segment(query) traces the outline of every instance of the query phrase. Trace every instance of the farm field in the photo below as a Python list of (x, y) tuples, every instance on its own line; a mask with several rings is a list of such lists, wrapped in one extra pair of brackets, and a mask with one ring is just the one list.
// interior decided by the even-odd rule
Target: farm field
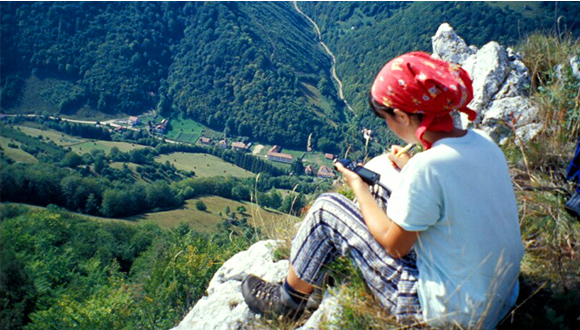
[(161, 155), (155, 158), (155, 162), (164, 163), (167, 161), (178, 169), (185, 171), (194, 171), (198, 177), (226, 176), (231, 175), (237, 177), (252, 177), (256, 174), (229, 163), (228, 163), (217, 157), (209, 154), (191, 153), (178, 152), (165, 155)]
[(194, 144), (199, 138), (205, 127), (190, 119), (172, 119), (169, 124), (170, 128), (166, 135), (167, 138), (178, 141)]
[(22, 132), (34, 137), (41, 136), (46, 140), (47, 139), (60, 146), (66, 147), (70, 147), (72, 151), (74, 151), (80, 154), (96, 149), (102, 150), (108, 153), (113, 147), (117, 147), (121, 152), (127, 152), (134, 149), (143, 148), (150, 148), (150, 147), (141, 145), (123, 142), (106, 141), (98, 140), (91, 140), (74, 137), (54, 130), (41, 129), (28, 126), (19, 125), (14, 127), (19, 128)]
[(4, 137), (0, 136), (0, 146), (6, 156), (16, 162), (23, 163), (37, 163), (38, 161), (34, 156), (30, 154), (19, 148), (14, 148), (7, 146), (11, 143), (20, 147), (20, 143), (15, 141), (11, 142), (9, 138)]
[(86, 142), (81, 143), (69, 146), (74, 151), (81, 154), (87, 152), (89, 152), (94, 149), (97, 149), (105, 151), (105, 153), (110, 153), (109, 152), (113, 147), (117, 147), (121, 152), (127, 152), (136, 149), (149, 148), (151, 147), (142, 145), (123, 142), (103, 141), (100, 140), (90, 141), (85, 140)]
[[(225, 210), (228, 206), (231, 212), (235, 212), (238, 219), (245, 217), (248, 219), (248, 223), (267, 230), (276, 230), (276, 224), (282, 221), (290, 221), (297, 222), (298, 218), (277, 212), (263, 209), (255, 204), (245, 202), (241, 202), (215, 196), (208, 196), (195, 199), (187, 200), (183, 208), (176, 210), (158, 212), (146, 214), (128, 218), (128, 220), (137, 221), (141, 223), (152, 222), (159, 224), (161, 227), (172, 228), (183, 222), (187, 222), (197, 231), (204, 233), (210, 233), (215, 232), (219, 223), (226, 219)], [(207, 211), (201, 211), (196, 208), (195, 203), (200, 199), (207, 207)], [(244, 206), (247, 211), (242, 216), (235, 210), (240, 206)]]

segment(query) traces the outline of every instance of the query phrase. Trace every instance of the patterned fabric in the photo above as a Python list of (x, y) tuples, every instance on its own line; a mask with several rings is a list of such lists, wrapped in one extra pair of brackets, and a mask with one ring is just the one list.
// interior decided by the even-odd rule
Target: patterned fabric
[[(357, 205), (342, 195), (338, 194), (321, 194), (310, 209), (292, 243), (291, 262), (298, 276), (305, 281), (311, 283), (318, 283), (322, 275), (321, 268), (332, 261), (338, 254), (350, 257), (360, 270), (368, 286), (381, 305), (401, 322), (410, 322), (417, 321), (422, 319), (421, 309), (417, 293), (418, 270), (416, 265), (414, 251), (400, 259), (395, 259), (388, 255), (385, 250), (372, 236), (364, 222), (361, 212)], [(380, 190), (377, 199), (380, 206), (386, 209), (387, 195)]]
[(375, 101), (391, 108), (396, 108), (409, 113), (421, 113), (424, 117), (415, 135), (421, 140), (426, 149), (430, 148), (431, 144), (422, 138), (426, 130), (450, 132), (453, 128), (453, 122), (450, 112), (456, 110), (466, 113), (471, 121), (475, 120), (477, 113), (466, 106), (473, 98), (472, 82), (467, 72), (457, 65), (433, 58), (428, 54), (421, 52), (413, 52), (398, 57), (387, 63), (378, 74), (372, 87), (371, 94)]

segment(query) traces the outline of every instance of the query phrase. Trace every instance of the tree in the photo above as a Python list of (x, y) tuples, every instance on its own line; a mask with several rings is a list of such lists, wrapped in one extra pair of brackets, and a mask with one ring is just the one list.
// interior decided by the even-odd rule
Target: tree
[(71, 151), (65, 155), (62, 161), (62, 164), (67, 167), (74, 168), (78, 167), (78, 166), (83, 164), (83, 158), (75, 152)]
[(244, 213), (248, 210), (242, 205), (238, 206), (238, 208), (237, 206), (236, 211), (241, 214), (246, 214)]
[(274, 209), (278, 209), (281, 207), (282, 203), (282, 197), (281, 193), (277, 190), (276, 189), (272, 189), (269, 195), (270, 207), (272, 207)]
[(203, 201), (199, 200), (197, 201), (196, 201), (195, 205), (197, 209), (201, 211), (205, 211), (207, 210), (207, 206), (206, 205)]
[(95, 158), (94, 163), (94, 169), (96, 173), (102, 173), (105, 168), (109, 166), (108, 165), (106, 161), (106, 159), (103, 155), (99, 155)]
[(302, 160), (303, 159), (296, 159), (292, 164), (291, 169), (292, 167), (292, 173), (293, 171), (294, 175), (300, 175), (304, 174), (304, 166)]

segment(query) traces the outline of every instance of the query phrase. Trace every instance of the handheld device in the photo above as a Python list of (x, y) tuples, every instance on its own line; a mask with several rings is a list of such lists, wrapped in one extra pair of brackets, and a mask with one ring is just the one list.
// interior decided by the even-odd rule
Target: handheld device
[(344, 167), (354, 172), (360, 176), (364, 182), (370, 185), (374, 185), (378, 183), (380, 179), (380, 175), (377, 173), (365, 168), (362, 166), (356, 164), (348, 159), (341, 159), (336, 162), (341, 163)]

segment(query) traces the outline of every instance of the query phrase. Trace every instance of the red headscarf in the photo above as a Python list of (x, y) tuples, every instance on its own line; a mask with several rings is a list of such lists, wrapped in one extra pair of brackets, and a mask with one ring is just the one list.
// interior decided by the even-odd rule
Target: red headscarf
[(410, 113), (421, 113), (423, 119), (415, 134), (428, 150), (432, 144), (422, 138), (425, 131), (438, 131), (451, 132), (454, 126), (450, 112), (456, 110), (466, 113), (470, 121), (474, 121), (478, 113), (466, 107), (473, 97), (472, 82), (467, 72), (457, 65), (433, 58), (428, 54), (421, 52), (412, 52), (398, 57), (387, 63), (378, 74), (372, 87), (371, 95), (378, 103)]

